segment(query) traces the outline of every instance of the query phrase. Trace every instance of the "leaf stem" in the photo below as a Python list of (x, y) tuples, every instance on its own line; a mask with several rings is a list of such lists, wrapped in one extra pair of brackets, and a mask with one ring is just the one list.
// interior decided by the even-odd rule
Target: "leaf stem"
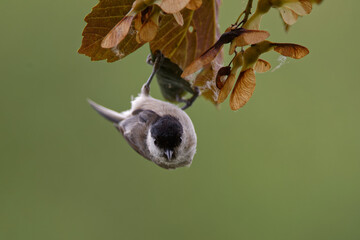
[(239, 16), (236, 21), (234, 25), (238, 25), (238, 23), (240, 19), (245, 12), (244, 10)]
[(251, 14), (252, 4), (253, 4), (253, 0), (248, 0), (248, 1), (245, 11), (245, 15), (243, 20), (244, 24), (246, 23), (248, 19), (250, 14)]
[(253, 0), (248, 0), (248, 4), (247, 2), (246, 9), (242, 12), (237, 21), (239, 20), (240, 16), (242, 16), (244, 13), (244, 17), (243, 20), (237, 25), (239, 28), (240, 24), (242, 27), (247, 21), (251, 13), (252, 6), (253, 2)]
[(237, 52), (238, 51), (234, 50), (234, 57), (233, 57), (228, 65), (229, 68), (231, 64), (236, 57), (237, 56)]

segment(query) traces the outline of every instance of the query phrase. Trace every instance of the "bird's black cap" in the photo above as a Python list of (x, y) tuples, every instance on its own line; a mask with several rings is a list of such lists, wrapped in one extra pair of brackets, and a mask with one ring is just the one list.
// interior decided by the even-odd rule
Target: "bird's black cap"
[(155, 145), (162, 149), (167, 150), (172, 150), (176, 147), (180, 145), (181, 141), (181, 137), (183, 133), (183, 128), (181, 124), (178, 119), (174, 117), (169, 115), (165, 115), (165, 116), (159, 118), (153, 125), (150, 131), (151, 132), (151, 136), (155, 139)]

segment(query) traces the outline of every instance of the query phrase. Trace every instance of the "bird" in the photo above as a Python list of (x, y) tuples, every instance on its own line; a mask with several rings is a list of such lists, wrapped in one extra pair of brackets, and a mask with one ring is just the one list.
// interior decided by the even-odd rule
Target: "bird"
[(181, 108), (171, 103), (162, 101), (154, 98), (150, 96), (150, 84), (155, 74), (161, 65), (162, 57), (161, 52), (155, 59), (152, 72), (148, 80), (142, 87), (140, 93), (131, 103), (131, 109), (121, 112), (117, 112), (100, 105), (89, 99), (88, 100), (89, 104), (102, 116), (113, 123), (131, 147), (139, 154), (146, 159), (165, 169), (174, 169), (186, 166), (190, 166), (196, 153), (197, 139), (196, 133), (191, 119)]

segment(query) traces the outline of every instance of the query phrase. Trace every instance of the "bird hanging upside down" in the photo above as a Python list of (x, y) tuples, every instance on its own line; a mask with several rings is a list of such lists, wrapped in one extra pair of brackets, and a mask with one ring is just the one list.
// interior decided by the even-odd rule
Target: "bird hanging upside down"
[(196, 151), (197, 139), (193, 124), (190, 118), (182, 109), (175, 105), (170, 103), (155, 99), (150, 96), (150, 84), (155, 74), (160, 67), (163, 59), (162, 53), (158, 51), (153, 66), (153, 71), (148, 80), (142, 87), (139, 96), (134, 99), (131, 103), (131, 109), (120, 113), (104, 107), (88, 99), (88, 103), (102, 116), (114, 123), (115, 126), (122, 134), (131, 147), (143, 157), (166, 169), (173, 169), (185, 166), (190, 166)]

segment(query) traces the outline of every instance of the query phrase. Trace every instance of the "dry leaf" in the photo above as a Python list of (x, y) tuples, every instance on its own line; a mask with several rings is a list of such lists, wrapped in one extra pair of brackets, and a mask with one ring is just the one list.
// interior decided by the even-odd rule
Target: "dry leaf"
[[(184, 26), (179, 26), (173, 17), (166, 15), (161, 19), (158, 33), (155, 39), (149, 43), (152, 52), (159, 50), (168, 58), (182, 69), (186, 67), (204, 52), (211, 47), (220, 36), (217, 20), (218, 16), (218, 9), (220, 4), (220, 0), (207, 0), (209, 1), (204, 1), (200, 8), (195, 11), (195, 12), (188, 9), (181, 11), (184, 21)], [(199, 87), (202, 92), (202, 95), (215, 102), (215, 93), (217, 90), (215, 84), (215, 76), (222, 63), (222, 55), (218, 54), (214, 61), (208, 64), (203, 69), (197, 76), (195, 80), (194, 85)]]
[(184, 21), (181, 13), (179, 12), (173, 14), (174, 18), (179, 25), (182, 26), (184, 25)]
[(219, 104), (225, 101), (225, 100), (228, 96), (232, 89), (234, 85), (236, 76), (235, 74), (231, 73), (225, 81), (223, 86), (220, 91), (217, 102)]
[(115, 25), (115, 26), (105, 37), (102, 41), (101, 43), (101, 47), (104, 48), (112, 48), (116, 46), (125, 38), (129, 31), (133, 20), (134, 16), (125, 16), (119, 23)]
[(228, 76), (231, 72), (231, 67), (229, 66), (224, 66), (226, 67), (221, 67), (217, 73), (216, 78), (216, 85), (220, 90), (224, 85), (224, 81), (223, 83), (222, 79), (224, 76)]
[(190, 0), (190, 1), (186, 7), (187, 8), (191, 10), (195, 10), (199, 8), (202, 4), (202, 0)]
[[(249, 30), (242, 28), (233, 29), (222, 34), (215, 44), (204, 53), (197, 59), (193, 62), (184, 70), (183, 77), (187, 76), (201, 69), (205, 65), (211, 62), (217, 55), (221, 50), (223, 45), (230, 42), (234, 43), (230, 48), (231, 55), (234, 51), (236, 46), (242, 46), (250, 44), (254, 44), (262, 41), (268, 37), (269, 33), (265, 31), (253, 30)], [(239, 42), (239, 45), (236, 43)]]
[(121, 43), (116, 48), (110, 49), (104, 49), (100, 45), (104, 38), (109, 32), (130, 10), (134, 0), (124, 0), (120, 1), (116, 0), (100, 0), (100, 2), (93, 8), (91, 13), (85, 17), (87, 24), (82, 34), (83, 36), (82, 44), (78, 52), (87, 55), (94, 61), (107, 59), (108, 62), (114, 62), (126, 56), (142, 46), (142, 44), (137, 43), (135, 39), (136, 37), (136, 33), (130, 29), (129, 33)]
[(158, 26), (155, 22), (150, 19), (150, 20), (145, 22), (142, 26), (139, 32), (139, 38), (141, 42), (147, 42), (151, 41), (156, 37)]
[(142, 24), (142, 13), (140, 13), (142, 12), (138, 13), (135, 17), (133, 21), (134, 21), (134, 26), (135, 30), (139, 31), (142, 26), (143, 22)]
[(305, 47), (300, 45), (295, 44), (283, 43), (274, 43), (275, 48), (273, 49), (277, 52), (284, 56), (289, 57), (296, 59), (300, 59), (309, 54), (309, 50)]
[(179, 65), (183, 70), (188, 65), (196, 58), (200, 56), (206, 50), (213, 45), (217, 38), (216, 34), (218, 27), (216, 21), (217, 16), (215, 10), (216, 7), (218, 7), (219, 1), (210, 0), (205, 2), (198, 10), (194, 11), (186, 9), (181, 12), (184, 20), (184, 26), (179, 26), (171, 15), (166, 15), (160, 20), (158, 35), (150, 44), (152, 52), (159, 50), (168, 58), (173, 62)]
[(269, 71), (271, 68), (271, 64), (268, 62), (262, 59), (258, 59), (254, 67), (254, 70), (259, 73), (263, 73)]
[(242, 33), (232, 41), (229, 51), (229, 53), (230, 55), (234, 53), (236, 47), (242, 47), (247, 45), (256, 44), (263, 41), (269, 37), (270, 36), (269, 32), (265, 31), (257, 30), (250, 30), (244, 29), (246, 30)]
[(162, 10), (166, 13), (172, 14), (180, 11), (186, 7), (190, 0), (162, 0), (159, 5)]
[[(131, 10), (135, 0), (100, 0), (99, 4), (94, 7), (92, 11), (85, 19), (87, 25), (83, 32), (83, 38), (82, 45), (79, 50), (79, 53), (87, 55), (93, 60), (102, 60), (107, 59), (108, 62), (113, 62), (125, 57), (143, 45), (144, 39), (140, 39), (140, 36), (133, 30), (136, 24), (136, 29), (140, 30), (143, 22), (147, 19), (148, 13), (139, 17), (136, 17), (131, 25), (131, 22), (137, 12), (137, 15), (141, 14), (141, 9)], [(175, 1), (173, 6), (168, 6), (173, 3), (173, 0), (161, 1), (163, 7), (177, 8), (182, 6), (185, 8), (189, 1), (187, 0), (179, 0)], [(103, 49), (100, 44), (103, 40), (103, 47), (106, 47), (110, 49)], [(149, 35), (143, 38), (148, 39), (154, 37)], [(143, 7), (148, 5), (139, 3)], [(169, 21), (169, 24), (173, 24), (174, 21)], [(151, 30), (152, 35), (154, 35), (154, 31)], [(150, 8), (146, 7), (145, 11)], [(123, 19), (126, 15), (128, 16), (124, 19)], [(155, 27), (151, 25), (152, 29)], [(116, 45), (119, 41), (120, 43)]]
[(269, 32), (265, 31), (257, 30), (246, 30), (244, 33), (235, 38), (236, 44), (239, 48), (240, 47), (252, 44), (256, 44), (262, 41), (263, 41), (270, 36)]
[(217, 101), (219, 90), (216, 85), (215, 80), (215, 75), (218, 70), (221, 66), (218, 63), (216, 58), (211, 64), (203, 69), (197, 76), (193, 85), (197, 87), (201, 90), (201, 95), (215, 104), (217, 103)]
[(222, 48), (222, 45), (218, 44), (216, 45), (215, 45), (208, 50), (198, 58), (187, 67), (185, 69), (182, 75), (182, 77), (185, 77), (191, 74), (196, 72), (202, 68), (206, 65), (210, 63), (220, 52)]
[(255, 89), (256, 84), (256, 80), (254, 70), (250, 68), (245, 71), (242, 71), (239, 76), (232, 93), (230, 99), (230, 106), (232, 110), (237, 110), (246, 104), (252, 96)]
[(288, 10), (292, 10), (296, 15), (303, 16), (310, 13), (312, 9), (312, 3), (308, 0), (275, 0), (277, 1), (269, 0), (259, 0), (256, 11), (254, 13), (248, 20), (243, 27), (247, 29), (259, 29), (262, 17), (264, 15), (269, 11), (271, 7), (278, 8), (282, 17), (286, 24), (295, 23), (294, 21), (297, 16), (292, 16), (292, 13)]
[(160, 9), (154, 7), (150, 15), (146, 20), (145, 22), (141, 27), (139, 31), (139, 38), (141, 42), (148, 42), (153, 40), (157, 34), (159, 21)]
[(284, 4), (283, 4), (282, 8), (286, 8), (290, 9), (296, 13), (297, 15), (302, 16), (306, 15), (311, 13), (312, 9), (312, 5), (310, 1), (308, 0), (298, 0), (300, 1), (292, 2), (288, 2)]
[(287, 8), (280, 8), (279, 11), (282, 18), (285, 24), (289, 25), (293, 25), (297, 20), (298, 19), (298, 15), (292, 10)]

